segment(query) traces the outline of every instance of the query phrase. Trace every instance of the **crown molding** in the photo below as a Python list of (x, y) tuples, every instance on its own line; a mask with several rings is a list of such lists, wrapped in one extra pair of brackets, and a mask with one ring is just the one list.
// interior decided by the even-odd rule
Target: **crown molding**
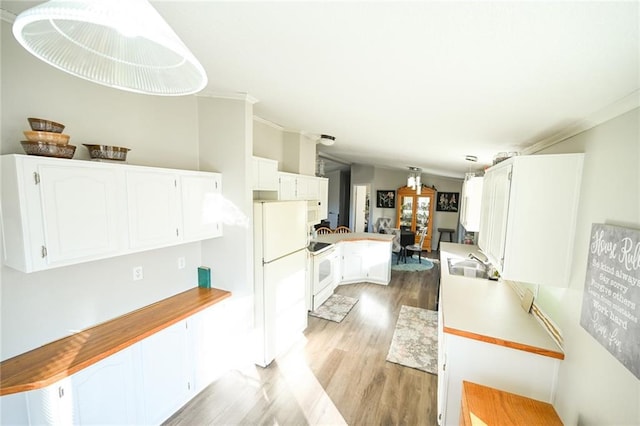
[(547, 148), (585, 131), (634, 109), (640, 107), (640, 90), (635, 90), (628, 95), (611, 104), (580, 120), (549, 137), (543, 139), (524, 149), (521, 153), (525, 155), (536, 153)]
[(258, 99), (252, 96), (247, 93), (239, 92), (229, 92), (211, 91), (207, 91), (206, 89), (195, 95), (198, 97), (205, 97), (223, 99), (244, 101), (253, 104), (260, 102)]
[(261, 123), (273, 128), (277, 130), (283, 131), (286, 129), (280, 125), (268, 120), (258, 116), (254, 115), (253, 117), (253, 121)]

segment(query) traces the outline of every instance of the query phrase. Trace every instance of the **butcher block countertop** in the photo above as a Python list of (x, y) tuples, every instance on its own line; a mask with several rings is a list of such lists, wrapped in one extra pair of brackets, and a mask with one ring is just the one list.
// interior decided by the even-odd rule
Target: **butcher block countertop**
[(447, 258), (467, 258), (470, 252), (482, 257), (477, 246), (442, 242), (440, 256), (441, 264), (441, 281), (440, 308), (443, 312), (443, 332), (559, 359), (564, 359), (564, 354), (561, 349), (534, 317), (521, 308), (519, 296), (506, 282), (452, 275), (449, 274)]
[(394, 239), (392, 234), (369, 233), (365, 232), (353, 232), (349, 233), (339, 233), (319, 235), (313, 240), (316, 241), (326, 243), (335, 243), (347, 241), (363, 241), (367, 240), (374, 241), (390, 242)]
[(205, 289), (196, 287), (114, 319), (79, 332), (4, 361), (0, 365), (0, 396), (26, 391), (43, 388), (94, 364), (109, 356), (186, 318), (231, 296), (230, 292), (218, 289)]
[(562, 422), (551, 404), (489, 387), (466, 381), (463, 381), (463, 385), (460, 424), (466, 426), (496, 425), (509, 426), (532, 425), (562, 426)]

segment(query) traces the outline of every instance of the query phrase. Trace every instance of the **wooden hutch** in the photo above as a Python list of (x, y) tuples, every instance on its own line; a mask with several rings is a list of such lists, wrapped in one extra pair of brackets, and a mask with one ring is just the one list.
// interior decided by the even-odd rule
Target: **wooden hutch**
[(419, 233), (422, 228), (426, 227), (427, 231), (425, 239), (423, 243), (423, 250), (431, 252), (432, 228), (436, 191), (424, 185), (422, 185), (419, 195), (416, 189), (406, 186), (397, 189), (397, 220), (396, 227), (405, 230), (409, 230), (415, 233), (415, 242), (419, 244)]

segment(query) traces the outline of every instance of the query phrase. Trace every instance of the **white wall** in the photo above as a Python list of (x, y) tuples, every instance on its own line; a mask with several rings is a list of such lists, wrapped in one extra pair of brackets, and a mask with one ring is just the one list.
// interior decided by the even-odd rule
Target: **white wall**
[(253, 155), (260, 157), (276, 160), (279, 162), (279, 170), (281, 170), (283, 159), (283, 130), (267, 123), (259, 119), (254, 118), (253, 123)]
[(566, 358), (561, 364), (558, 379), (558, 392), (555, 403), (556, 408), (565, 423), (569, 425), (640, 425), (640, 381), (608, 352), (579, 325), (587, 263), (591, 223), (606, 223), (640, 229), (640, 109), (636, 109), (545, 150), (540, 153), (562, 153), (585, 152), (585, 159), (570, 285), (567, 289), (549, 289), (541, 287), (538, 301), (560, 326), (564, 336)]
[[(50, 118), (67, 125), (65, 132), (71, 136), (70, 142), (78, 147), (75, 158), (88, 159), (88, 154), (82, 143), (98, 143), (130, 147), (128, 163), (190, 169), (198, 169), (198, 148), (197, 105), (195, 97), (163, 98), (132, 94), (104, 87), (70, 76), (34, 58), (15, 42), (10, 30), (12, 25), (1, 21), (2, 110), (0, 118), (1, 154), (23, 153), (19, 141), (23, 139), (22, 131), (30, 129), (26, 117)], [(0, 305), (1, 359), (8, 358), (79, 330), (180, 292), (197, 285), (197, 267), (200, 263), (200, 243), (194, 243), (30, 274), (25, 274), (3, 266), (1, 270)], [(143, 281), (132, 282), (133, 266), (144, 266)], [(186, 268), (178, 271), (176, 259), (181, 256), (186, 257)]]

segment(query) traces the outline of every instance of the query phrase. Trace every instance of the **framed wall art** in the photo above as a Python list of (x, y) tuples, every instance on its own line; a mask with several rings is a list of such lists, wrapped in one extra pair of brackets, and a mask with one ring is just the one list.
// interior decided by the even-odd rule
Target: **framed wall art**
[(395, 208), (395, 190), (378, 190), (376, 200), (376, 208)]
[(458, 212), (459, 200), (459, 192), (438, 192), (437, 194), (436, 211), (453, 212)]

